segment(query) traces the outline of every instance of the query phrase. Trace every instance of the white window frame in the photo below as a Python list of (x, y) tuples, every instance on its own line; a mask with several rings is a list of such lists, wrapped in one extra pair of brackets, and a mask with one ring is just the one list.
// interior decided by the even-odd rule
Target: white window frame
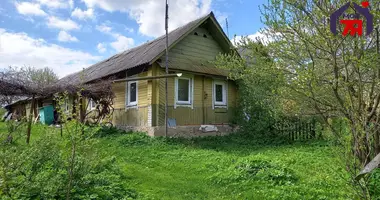
[(96, 104), (90, 97), (88, 104), (89, 104), (88, 108), (89, 110), (93, 110), (96, 109)]
[(65, 112), (69, 112), (70, 108), (69, 107), (69, 101), (70, 100), (66, 99), (65, 100), (64, 106)]
[[(228, 102), (227, 98), (228, 94), (227, 82), (225, 81), (221, 81), (215, 80), (213, 83), (213, 101), (214, 107), (227, 107), (227, 102)], [(216, 85), (222, 85), (223, 96), (223, 100), (222, 102), (218, 101), (216, 101)]]
[[(193, 97), (194, 91), (193, 93), (194, 85), (194, 78), (192, 77), (178, 77), (176, 78), (175, 79), (175, 108), (179, 106), (182, 106), (189, 107), (193, 108)], [(180, 79), (184, 79), (189, 81), (189, 100), (187, 101), (182, 101), (178, 100), (178, 80)]]
[[(125, 84), (127, 84), (126, 91), (126, 101), (127, 99), (126, 103), (127, 107), (131, 107), (139, 105), (138, 104), (138, 81), (130, 81)], [(135, 83), (136, 85), (136, 101), (131, 102), (130, 99), (130, 95), (129, 91), (130, 93), (131, 84), (132, 84)]]

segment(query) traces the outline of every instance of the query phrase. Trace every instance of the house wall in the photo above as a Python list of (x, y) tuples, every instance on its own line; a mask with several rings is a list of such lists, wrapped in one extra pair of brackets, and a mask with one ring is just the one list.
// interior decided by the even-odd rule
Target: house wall
[[(184, 76), (188, 75), (193, 76), (194, 85), (193, 96), (193, 107), (187, 107), (175, 106), (175, 78), (168, 78), (168, 118), (172, 118), (175, 119), (178, 126), (189, 125), (214, 124), (226, 124), (230, 123), (234, 115), (236, 104), (237, 91), (236, 84), (232, 81), (227, 81), (227, 102), (227, 108), (213, 108), (212, 87), (214, 78), (200, 75), (184, 74)], [(159, 101), (157, 119), (157, 126), (165, 126), (165, 79), (160, 79), (158, 85), (159, 89), (157, 94)], [(163, 69), (158, 68), (160, 74), (165, 74)]]
[[(177, 125), (188, 125), (211, 124), (226, 124), (231, 121), (235, 111), (236, 105), (236, 99), (237, 91), (235, 83), (231, 81), (228, 82), (228, 98), (227, 108), (213, 108), (213, 102), (212, 93), (213, 81), (216, 77), (198, 75), (194, 75), (194, 90), (193, 99), (194, 103), (192, 108), (186, 107), (175, 107), (175, 79), (173, 78), (168, 79), (168, 117), (176, 119)], [(206, 28), (198, 27), (191, 33), (172, 48), (169, 52), (169, 61), (171, 66), (187, 66), (194, 62), (207, 62), (215, 60), (216, 56), (223, 52), (221, 47)], [(162, 126), (165, 124), (165, 79), (160, 79), (156, 86), (158, 103), (157, 125)], [(160, 68), (158, 64), (154, 64), (152, 68), (157, 70), (156, 75), (164, 75), (165, 73), (164, 69)], [(165, 55), (160, 59), (165, 61)]]
[[(148, 97), (148, 80), (142, 80), (138, 82), (138, 98), (137, 107), (133, 107), (127, 108), (126, 105), (126, 82), (113, 83), (113, 90), (115, 94), (114, 103), (114, 111), (112, 123), (117, 126), (148, 126), (148, 106), (150, 105), (149, 101), (150, 97)], [(144, 72), (137, 75), (140, 77), (147, 76), (149, 72)]]
[[(227, 124), (231, 121), (235, 111), (236, 105), (236, 96), (237, 92), (235, 83), (232, 81), (228, 81), (228, 99), (227, 108), (213, 108), (213, 102), (212, 93), (213, 81), (216, 77), (205, 76), (197, 74), (198, 75), (192, 75), (194, 79), (193, 107), (175, 107), (175, 78), (168, 78), (168, 117), (176, 119), (177, 126), (211, 124)], [(138, 81), (138, 106), (135, 108), (126, 109), (125, 103), (126, 101), (126, 83), (114, 83), (113, 88), (115, 94), (114, 107), (113, 124), (120, 127), (133, 126), (151, 127), (152, 126), (165, 126), (165, 79), (154, 79), (152, 80), (144, 80)], [(215, 60), (216, 56), (223, 51), (218, 42), (214, 39), (206, 28), (199, 27), (183, 39), (170, 50), (169, 55), (169, 60), (172, 66), (178, 65), (187, 66), (195, 61), (197, 62), (202, 61), (207, 62)], [(153, 63), (153, 65), (145, 72), (138, 75), (138, 77), (164, 75), (165, 71), (157, 63)], [(165, 55), (160, 59), (165, 61)], [(197, 35), (193, 35), (196, 31)]]
[[(170, 62), (176, 65), (191, 63), (194, 61), (210, 61), (214, 60), (217, 55), (223, 51), (221, 47), (218, 43), (211, 35), (208, 30), (204, 28), (198, 27), (192, 32), (172, 48), (169, 52), (169, 58)], [(207, 38), (203, 37), (205, 34)], [(165, 60), (163, 56), (162, 60)], [(194, 35), (196, 33), (199, 35)]]

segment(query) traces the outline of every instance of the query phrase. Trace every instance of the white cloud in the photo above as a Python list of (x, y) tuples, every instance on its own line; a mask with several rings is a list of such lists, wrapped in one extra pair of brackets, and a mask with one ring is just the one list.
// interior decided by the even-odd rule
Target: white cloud
[(87, 19), (91, 19), (94, 18), (94, 10), (91, 8), (90, 8), (86, 10), (82, 10), (79, 8), (74, 8), (76, 9), (72, 12), (71, 16), (74, 17), (75, 17), (81, 20)]
[(119, 52), (124, 51), (134, 46), (134, 40), (131, 38), (126, 37), (122, 35), (116, 35), (115, 37), (116, 41), (111, 43), (110, 45), (117, 51)]
[[(274, 41), (274, 37), (273, 39), (272, 34), (271, 32), (270, 34), (268, 30), (261, 30), (255, 33), (250, 35), (240, 36), (236, 36), (230, 40), (235, 45), (236, 45), (240, 42), (243, 37), (247, 37), (252, 40), (255, 41), (259, 41), (266, 45), (269, 43)], [(277, 35), (276, 33), (275, 35)]]
[[(98, 7), (109, 12), (117, 11), (128, 12), (131, 17), (139, 24), (139, 32), (147, 36), (156, 37), (164, 34), (165, 30), (164, 26), (165, 6), (164, 1), (150, 0), (143, 0), (145, 1), (137, 0), (83, 0), (89, 8)], [(185, 24), (190, 21), (200, 17), (201, 16), (207, 14), (211, 11), (211, 6), (212, 0), (171, 0), (169, 3), (169, 30), (173, 30), (178, 27)]]
[(81, 51), (74, 50), (54, 44), (48, 43), (42, 39), (33, 38), (24, 33), (12, 33), (0, 29), (0, 67), (17, 66), (32, 66), (37, 68), (50, 67), (61, 77), (74, 72), (78, 71), (83, 68), (89, 66), (95, 62), (99, 61), (101, 57), (91, 55), (91, 54)]
[(74, 7), (74, 0), (69, 0), (69, 6), (72, 10)]
[(99, 53), (103, 53), (107, 51), (105, 50), (107, 50), (105, 46), (107, 46), (103, 43), (99, 43), (97, 46), (97, 49)]
[(47, 15), (46, 12), (41, 9), (39, 4), (32, 3), (28, 2), (24, 2), (20, 3), (16, 2), (15, 5), (18, 12), (23, 15), (28, 15), (41, 16), (45, 16)]
[(48, 18), (48, 24), (47, 22), (48, 27), (52, 28), (56, 28), (64, 30), (68, 30), (79, 29), (80, 27), (77, 23), (69, 19), (65, 20), (60, 19), (56, 17), (53, 16)]
[(104, 24), (100, 25), (97, 25), (96, 28), (97, 30), (103, 33), (110, 33), (112, 30), (112, 28)]
[(134, 29), (132, 28), (127, 27), (124, 29), (130, 33), (133, 33), (134, 31)]
[(56, 9), (61, 8), (59, 9), (65, 8), (69, 8), (71, 2), (66, 0), (37, 0), (37, 3), (38, 1), (41, 5), (48, 6), (46, 7)]
[(104, 24), (101, 25), (97, 26), (96, 25), (96, 29), (101, 32), (106, 34), (109, 35), (115, 39), (115, 41), (111, 43), (110, 42), (110, 46), (116, 50), (118, 52), (124, 51), (134, 46), (134, 40), (133, 38), (129, 38), (124, 36), (119, 33), (114, 32), (112, 31), (112, 27), (110, 27)]
[(69, 34), (68, 32), (64, 31), (60, 31), (58, 35), (58, 40), (62, 42), (78, 42), (79, 40), (75, 37)]

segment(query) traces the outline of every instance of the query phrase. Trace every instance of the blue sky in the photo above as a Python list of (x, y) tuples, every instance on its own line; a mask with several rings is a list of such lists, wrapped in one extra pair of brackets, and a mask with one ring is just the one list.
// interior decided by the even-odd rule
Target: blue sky
[[(124, 50), (134, 47), (164, 34), (164, 0), (16, 0), (1, 0), (0, 7), (0, 68), (11, 66), (31, 66), (39, 68), (44, 67), (51, 67), (60, 77), (82, 69)], [(259, 5), (264, 4), (266, 0), (237, 0), (233, 1), (223, 0), (169, 0), (169, 29), (173, 29), (212, 11), (225, 29), (225, 17), (229, 20), (229, 37), (256, 34), (263, 26), (260, 20)]]

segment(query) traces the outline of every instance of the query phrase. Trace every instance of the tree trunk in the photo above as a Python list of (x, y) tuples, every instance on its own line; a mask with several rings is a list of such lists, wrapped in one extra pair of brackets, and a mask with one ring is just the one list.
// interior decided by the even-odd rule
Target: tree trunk
[(85, 113), (84, 100), (82, 96), (79, 99), (79, 106), (80, 104), (79, 109), (81, 110), (79, 110), (81, 129), (82, 135), (84, 135), (84, 126), (83, 126), (85, 119)]
[(32, 126), (33, 117), (35, 100), (35, 97), (34, 94), (32, 98), (30, 112), (28, 121), (27, 134), (26, 143), (28, 144), (30, 143), (30, 139)]

